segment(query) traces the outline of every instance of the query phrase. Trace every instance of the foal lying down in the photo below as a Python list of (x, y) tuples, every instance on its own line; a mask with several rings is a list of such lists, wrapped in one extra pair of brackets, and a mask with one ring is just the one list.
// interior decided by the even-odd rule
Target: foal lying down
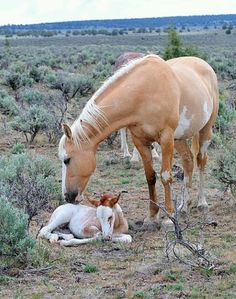
[[(91, 242), (98, 239), (109, 240), (113, 242), (124, 242), (128, 243), (132, 242), (132, 236), (125, 234), (128, 230), (128, 225), (127, 221), (124, 217), (123, 213), (119, 204), (118, 204), (121, 194), (116, 197), (106, 194), (102, 196), (100, 200), (94, 199), (89, 199), (89, 202), (95, 207), (91, 207), (80, 204), (75, 205), (70, 203), (59, 206), (53, 213), (50, 219), (49, 224), (40, 230), (39, 237), (48, 239), (52, 243), (59, 243), (64, 246), (74, 246)], [(55, 231), (60, 225), (67, 224), (72, 234), (67, 234)]]

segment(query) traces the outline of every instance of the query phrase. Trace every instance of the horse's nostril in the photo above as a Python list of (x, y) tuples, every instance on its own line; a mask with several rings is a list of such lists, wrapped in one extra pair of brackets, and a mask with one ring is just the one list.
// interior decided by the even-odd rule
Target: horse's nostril
[(76, 198), (78, 194), (78, 192), (76, 191), (72, 192), (69, 192), (64, 194), (65, 198), (65, 200), (69, 203), (74, 203)]

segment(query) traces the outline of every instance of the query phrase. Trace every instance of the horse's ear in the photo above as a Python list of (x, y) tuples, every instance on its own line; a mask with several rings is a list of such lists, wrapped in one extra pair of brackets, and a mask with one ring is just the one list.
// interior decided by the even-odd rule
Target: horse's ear
[(121, 196), (121, 193), (119, 193), (118, 196), (112, 198), (110, 201), (112, 207), (116, 204), (117, 204)]
[(97, 207), (101, 204), (100, 200), (92, 198), (90, 198), (86, 199), (90, 202), (89, 203), (96, 207)]
[(62, 126), (63, 131), (66, 136), (68, 139), (72, 139), (72, 133), (71, 129), (67, 124), (63, 123)]

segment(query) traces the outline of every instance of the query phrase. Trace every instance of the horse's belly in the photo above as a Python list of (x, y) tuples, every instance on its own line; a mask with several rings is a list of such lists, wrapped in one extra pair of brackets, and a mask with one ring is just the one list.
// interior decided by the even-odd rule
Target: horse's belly
[(81, 224), (81, 220), (79, 218), (75, 217), (73, 217), (70, 222), (69, 224), (69, 228), (73, 235), (78, 238), (83, 238), (82, 232), (83, 226)]

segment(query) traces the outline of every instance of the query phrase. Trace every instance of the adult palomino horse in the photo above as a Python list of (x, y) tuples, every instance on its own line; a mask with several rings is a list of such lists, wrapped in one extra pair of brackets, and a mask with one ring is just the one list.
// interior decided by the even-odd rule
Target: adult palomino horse
[(196, 153), (200, 176), (198, 207), (208, 207), (203, 191), (203, 174), (207, 158), (207, 149), (209, 145), (212, 133), (212, 126), (218, 112), (218, 95), (217, 78), (212, 68), (203, 60), (193, 57), (182, 57), (166, 61), (155, 55), (148, 55), (142, 58), (132, 61), (127, 65), (119, 70), (101, 86), (88, 102), (79, 117), (71, 127), (64, 125), (64, 132), (59, 145), (59, 156), (63, 163), (62, 174), (62, 184), (63, 192), (67, 201), (77, 200), (84, 190), (96, 166), (96, 160), (95, 156), (99, 143), (112, 132), (125, 126), (130, 130), (132, 139), (142, 158), (150, 195), (149, 214), (145, 221), (156, 221), (159, 209), (157, 205), (156, 180), (156, 175), (152, 164), (151, 143), (156, 141), (160, 144), (162, 152), (161, 175), (161, 180), (164, 187), (166, 207), (169, 213), (173, 213), (173, 205), (171, 191), (172, 176), (171, 172), (174, 144), (182, 159), (185, 176), (185, 188), (191, 187), (193, 164), (193, 157), (187, 143), (187, 139), (194, 136), (194, 148)]
[[(75, 205), (70, 203), (59, 206), (53, 213), (50, 219), (49, 224), (40, 230), (39, 237), (48, 239), (52, 243), (60, 242), (60, 245), (67, 246), (71, 246), (85, 244), (102, 238), (104, 240), (110, 240), (114, 242), (123, 242), (130, 243), (132, 240), (132, 236), (125, 234), (128, 230), (128, 224), (118, 203), (121, 193), (116, 197), (109, 194), (104, 194), (100, 200), (92, 199), (87, 200), (95, 207), (91, 207), (80, 204)], [(59, 226), (67, 223), (72, 234), (67, 234), (55, 231)], [(60, 237), (63, 240), (58, 241)]]
[[(127, 142), (126, 132), (126, 128), (121, 128), (120, 130), (121, 144), (121, 149), (123, 153), (124, 158), (128, 158), (131, 157), (131, 162), (138, 162), (140, 158), (140, 156), (135, 146), (134, 147), (132, 155), (130, 154)], [(139, 58), (143, 57), (146, 55), (144, 53), (134, 52), (126, 52), (122, 54), (121, 54), (116, 60), (114, 67), (114, 71), (116, 71), (122, 67), (123, 67), (130, 61)], [(159, 145), (155, 142), (153, 145), (152, 153), (152, 157), (157, 159), (160, 161), (161, 159), (158, 153), (159, 147)]]

